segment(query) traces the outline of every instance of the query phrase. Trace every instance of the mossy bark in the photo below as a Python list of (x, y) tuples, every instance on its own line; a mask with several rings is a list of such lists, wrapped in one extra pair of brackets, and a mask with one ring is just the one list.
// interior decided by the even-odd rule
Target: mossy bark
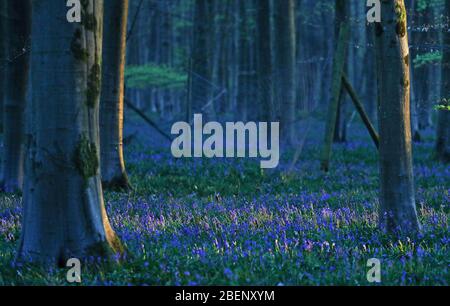
[(33, 29), (41, 29), (32, 34), (32, 103), (27, 113), (29, 126), (28, 146), (24, 194), (24, 214), (22, 235), (18, 254), (20, 258), (29, 258), (35, 261), (60, 263), (72, 257), (81, 259), (90, 256), (108, 257), (123, 252), (123, 248), (109, 222), (105, 209), (99, 169), (99, 90), (101, 83), (101, 69), (103, 1), (95, 0), (83, 1), (83, 16), (92, 16), (88, 24), (83, 19), (81, 24), (70, 24), (63, 18), (48, 18), (48, 16), (66, 16), (66, 7), (53, 0), (42, 0), (33, 5)]

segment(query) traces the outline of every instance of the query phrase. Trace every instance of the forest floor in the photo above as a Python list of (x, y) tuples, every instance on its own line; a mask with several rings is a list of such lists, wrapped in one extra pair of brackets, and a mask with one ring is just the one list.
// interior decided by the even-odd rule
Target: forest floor
[[(450, 285), (450, 237), (449, 224), (450, 202), (450, 168), (433, 160), (433, 136), (428, 133), (422, 143), (414, 145), (414, 153), (417, 203), (423, 231), (419, 237), (397, 240), (377, 230), (378, 184), (378, 163), (376, 151), (367, 134), (358, 124), (353, 126), (348, 143), (335, 145), (331, 170), (327, 175), (320, 171), (318, 159), (322, 136), (320, 128), (314, 128), (292, 173), (285, 173), (294, 152), (284, 152), (279, 167), (273, 171), (262, 171), (256, 160), (176, 160), (170, 155), (169, 145), (154, 145), (161, 142), (148, 131), (135, 138), (152, 139), (151, 143), (134, 141), (126, 147), (127, 168), (135, 191), (128, 194), (106, 193), (107, 209), (113, 226), (132, 255), (118, 266), (105, 263), (95, 258), (90, 259), (93, 264), (82, 270), (83, 285), (353, 285), (370, 285), (366, 279), (368, 259), (375, 258), (381, 259), (382, 285)], [(0, 284), (55, 285), (66, 284), (66, 269), (40, 268), (15, 263), (14, 258), (21, 227), (21, 200), (20, 196), (0, 195)]]

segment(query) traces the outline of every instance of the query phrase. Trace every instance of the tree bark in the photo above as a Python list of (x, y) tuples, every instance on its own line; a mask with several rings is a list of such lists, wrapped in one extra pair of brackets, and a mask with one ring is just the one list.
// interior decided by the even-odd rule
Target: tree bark
[[(450, 53), (448, 48), (443, 48), (442, 72), (441, 93), (442, 101), (441, 103), (443, 107), (439, 109), (438, 116), (436, 151), (438, 159), (446, 163), (450, 163), (450, 91)], [(450, 0), (446, 0), (445, 5), (445, 11), (444, 15), (447, 19), (447, 26), (443, 32), (443, 43), (446, 47), (450, 45), (450, 35), (448, 26), (450, 19)]]
[(375, 25), (375, 39), (377, 66), (380, 138), (380, 171), (381, 177), (380, 212), (379, 216), (380, 226), (390, 232), (414, 233), (420, 230), (420, 225), (418, 221), (415, 201), (412, 156), (410, 113), (410, 103), (409, 54), (407, 28), (407, 19), (404, 0), (382, 1), (382, 22)]
[(23, 180), (24, 146), (24, 128), (25, 124), (24, 119), (29, 71), (29, 53), (26, 51), (31, 29), (31, 2), (28, 0), (17, 0), (6, 2), (6, 26), (8, 30), (7, 41), (7, 54), (8, 60), (6, 68), (6, 74), (5, 97), (3, 107), (3, 118), (4, 148), (2, 162), (2, 175), (1, 180), (3, 189), (7, 192), (16, 192), (22, 190)]
[[(413, 126), (417, 125), (418, 131), (414, 131), (414, 136), (420, 138), (420, 131), (425, 129), (431, 126), (431, 107), (430, 94), (431, 86), (430, 73), (431, 69), (429, 64), (426, 64), (419, 67), (414, 67), (414, 79), (415, 83), (413, 87), (414, 92), (415, 104), (413, 108), (416, 122), (414, 122)], [(413, 19), (417, 27), (425, 27), (433, 23), (433, 8), (428, 1), (416, 1), (414, 13), (417, 17)], [(415, 31), (412, 38), (415, 48), (412, 48), (411, 59), (414, 60), (416, 56), (425, 54), (429, 51), (422, 46), (435, 43), (432, 39), (431, 31), (426, 30), (424, 31)]]
[(257, 63), (258, 75), (258, 103), (262, 109), (262, 117), (263, 121), (270, 122), (274, 121), (274, 107), (273, 103), (272, 62), (271, 37), (272, 37), (271, 28), (270, 5), (270, 0), (259, 0), (257, 4), (259, 5), (257, 15), (258, 41), (257, 39), (258, 47)]
[(274, 2), (277, 12), (275, 19), (275, 34), (277, 38), (276, 43), (278, 45), (277, 58), (277, 77), (279, 78), (280, 94), (281, 122), (280, 122), (283, 138), (287, 144), (292, 145), (294, 141), (294, 130), (296, 95), (295, 68), (296, 70), (296, 43), (295, 20), (295, 4), (294, 0), (278, 0)]
[(123, 150), (123, 131), (124, 109), (124, 75), (126, 51), (127, 18), (128, 14), (128, 0), (110, 0), (105, 4), (104, 21), (103, 57), (102, 64), (102, 86), (100, 108), (101, 162), (101, 172), (103, 187), (117, 190), (130, 188), (126, 171)]
[(29, 125), (28, 146), (24, 194), (24, 212), (22, 234), (18, 254), (20, 258), (40, 262), (65, 264), (66, 260), (73, 257), (82, 259), (88, 256), (112, 256), (123, 251), (121, 244), (111, 227), (105, 210), (99, 168), (99, 106), (101, 82), (101, 68), (103, 5), (103, 0), (83, 0), (82, 11), (82, 23), (68, 23), (65, 18), (67, 8), (63, 3), (52, 0), (41, 0), (33, 3), (32, 14), (32, 28), (37, 30), (32, 34), (31, 77), (33, 87), (31, 109), (27, 112)]
[(3, 107), (5, 95), (6, 67), (7, 63), (6, 42), (7, 38), (6, 21), (7, 12), (6, 11), (6, 7), (7, 1), (0, 1), (0, 37), (3, 39), (0, 39), (0, 134), (3, 133)]
[[(338, 105), (337, 114), (333, 138), (333, 142), (339, 143), (346, 142), (346, 114), (345, 95), (343, 94), (343, 90), (341, 87), (341, 92), (339, 98)], [(346, 22), (349, 17), (349, 4), (347, 0), (335, 0), (335, 29), (334, 33), (336, 42), (335, 44), (336, 48), (339, 41), (339, 36), (340, 28), (343, 22)], [(344, 61), (350, 63), (351, 56), (349, 56), (350, 50), (346, 44), (345, 57)], [(349, 68), (351, 66), (344, 66), (344, 70)], [(341, 76), (335, 76), (339, 78)]]
[(212, 97), (211, 92), (212, 69), (211, 52), (212, 48), (211, 41), (212, 19), (213, 0), (195, 0), (194, 27), (194, 33), (192, 55), (192, 71), (190, 71), (192, 80), (192, 113), (201, 113), (204, 111), (208, 113), (208, 115), (213, 116), (214, 109), (211, 104), (208, 108), (204, 108), (210, 101)]
[(249, 101), (250, 77), (250, 71), (251, 67), (249, 55), (249, 49), (250, 49), (248, 24), (247, 7), (248, 2), (243, 1), (239, 1), (239, 36), (238, 63), (239, 67), (238, 78), (237, 111), (239, 120), (246, 122), (248, 118)]
[(321, 155), (321, 169), (326, 172), (328, 172), (332, 151), (332, 144), (339, 110), (338, 105), (343, 93), (342, 86), (342, 77), (344, 69), (346, 56), (347, 56), (347, 44), (350, 31), (349, 26), (345, 21), (341, 25), (337, 46), (333, 61), (332, 73), (331, 96), (331, 100), (328, 107), (327, 119), (325, 129), (324, 146)]

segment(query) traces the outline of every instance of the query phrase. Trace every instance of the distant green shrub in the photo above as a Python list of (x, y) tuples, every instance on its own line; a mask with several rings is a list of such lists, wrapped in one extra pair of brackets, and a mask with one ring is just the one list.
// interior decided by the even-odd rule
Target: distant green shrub
[(139, 89), (143, 89), (152, 87), (166, 89), (182, 89), (186, 84), (187, 78), (187, 74), (177, 71), (176, 70), (166, 66), (161, 66), (153, 64), (146, 64), (148, 65), (136, 66), (127, 66), (125, 73), (125, 81), (128, 88)]
[(416, 10), (419, 12), (425, 11), (428, 8), (439, 8), (444, 6), (444, 1), (442, 0), (419, 0), (417, 4), (417, 6)]
[(413, 60), (414, 66), (415, 68), (419, 68), (426, 65), (440, 63), (442, 60), (443, 54), (439, 51), (432, 51), (434, 52), (430, 52), (423, 54), (417, 55), (415, 59)]

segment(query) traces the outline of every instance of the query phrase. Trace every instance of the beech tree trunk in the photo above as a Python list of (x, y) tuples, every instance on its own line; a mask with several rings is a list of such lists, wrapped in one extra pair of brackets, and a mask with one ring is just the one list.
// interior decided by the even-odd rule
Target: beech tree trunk
[(289, 144), (293, 144), (294, 140), (294, 128), (296, 96), (295, 80), (296, 56), (296, 43), (295, 20), (295, 4), (294, 0), (278, 0), (274, 2), (277, 12), (275, 20), (275, 34), (276, 39), (275, 43), (278, 44), (277, 57), (278, 70), (276, 75), (279, 79), (280, 90), (279, 97), (281, 120), (280, 124), (284, 140)]
[(0, 134), (3, 133), (3, 108), (5, 93), (6, 69), (7, 60), (6, 47), (6, 39), (7, 35), (6, 26), (6, 1), (0, 1), (0, 37), (3, 39), (0, 39)]
[[(443, 48), (442, 72), (441, 93), (442, 100), (438, 115), (437, 135), (436, 150), (438, 159), (446, 163), (450, 163), (450, 53), (448, 48)], [(450, 20), (450, 0), (445, 0), (445, 10), (444, 15), (447, 19), (447, 26), (443, 32), (443, 43), (446, 47), (450, 45), (450, 36), (448, 23)]]
[(250, 78), (251, 62), (250, 64), (249, 50), (250, 46), (249, 37), (247, 9), (247, 2), (243, 1), (239, 1), (239, 43), (238, 60), (239, 64), (238, 83), (237, 108), (238, 116), (239, 120), (246, 122), (248, 118), (249, 102)]
[(192, 71), (190, 71), (192, 82), (192, 113), (206, 113), (210, 116), (214, 116), (213, 104), (207, 106), (211, 99), (212, 63), (211, 58), (212, 54), (211, 33), (213, 26), (212, 10), (213, 8), (213, 0), (195, 0), (194, 27), (192, 53)]
[(130, 187), (126, 171), (123, 150), (123, 131), (124, 109), (124, 77), (126, 46), (127, 25), (128, 7), (128, 0), (110, 0), (105, 4), (104, 19), (103, 60), (102, 61), (102, 86), (100, 108), (101, 162), (101, 175), (104, 188), (119, 189), (127, 189)]
[(111, 227), (105, 210), (99, 168), (99, 107), (101, 80), (103, 0), (87, 0), (82, 2), (82, 23), (70, 23), (66, 21), (67, 8), (64, 2), (51, 0), (33, 1), (32, 15), (33, 23), (31, 66), (33, 91), (31, 109), (27, 112), (30, 132), (27, 156), (24, 192), (24, 210), (22, 234), (18, 257), (40, 262), (55, 262), (65, 264), (66, 260), (73, 257), (82, 259), (87, 256), (106, 256), (121, 253), (122, 246)]
[[(424, 130), (432, 126), (432, 120), (431, 116), (432, 112), (432, 104), (430, 99), (430, 95), (432, 90), (432, 76), (431, 74), (432, 70), (431, 65), (427, 64), (415, 68), (415, 78), (417, 78), (416, 88), (417, 87), (416, 93), (417, 105), (417, 117), (419, 130)], [(417, 9), (415, 13), (419, 16), (417, 20), (419, 25), (426, 25), (433, 24), (434, 18), (433, 6), (430, 1), (418, 1), (417, 5)], [(419, 37), (416, 42), (417, 45), (423, 45), (432, 44), (436, 42), (433, 38), (432, 31), (420, 31), (415, 34)], [(429, 51), (417, 51), (417, 55), (423, 55)]]
[(414, 189), (414, 184), (412, 160), (411, 130), (410, 117), (410, 102), (409, 53), (407, 29), (407, 19), (404, 0), (382, 1), (382, 23), (377, 23), (375, 28), (379, 109), (381, 190), (380, 199), (380, 226), (390, 232), (414, 233), (420, 230), (420, 225), (417, 218)]
[(7, 49), (6, 53), (8, 60), (6, 64), (5, 97), (3, 104), (3, 118), (4, 148), (2, 156), (2, 173), (1, 180), (3, 189), (7, 192), (14, 192), (22, 190), (23, 178), (24, 144), (24, 129), (25, 123), (24, 119), (29, 71), (29, 54), (26, 49), (30, 37), (31, 25), (31, 4), (30, 0), (6, 1), (6, 26), (7, 30), (6, 41)]
[[(337, 114), (334, 133), (333, 137), (333, 141), (337, 143), (341, 143), (346, 142), (346, 102), (344, 91), (341, 87), (341, 91), (338, 104)], [(334, 33), (335, 41), (335, 47), (338, 44), (340, 28), (343, 22), (349, 18), (349, 5), (348, 0), (335, 0), (335, 29)], [(345, 56), (344, 60), (346, 64), (350, 64), (351, 57), (349, 55), (350, 51), (347, 45), (346, 47)], [(345, 67), (350, 68), (351, 65), (344, 65), (344, 71)]]
[(268, 122), (272, 122), (274, 118), (273, 92), (272, 79), (272, 74), (273, 70), (272, 63), (271, 36), (272, 38), (271, 27), (270, 0), (258, 0), (257, 5), (259, 5), (257, 15), (258, 41), (257, 39), (258, 47), (257, 63), (258, 77), (258, 104), (260, 105), (262, 113), (262, 120)]

